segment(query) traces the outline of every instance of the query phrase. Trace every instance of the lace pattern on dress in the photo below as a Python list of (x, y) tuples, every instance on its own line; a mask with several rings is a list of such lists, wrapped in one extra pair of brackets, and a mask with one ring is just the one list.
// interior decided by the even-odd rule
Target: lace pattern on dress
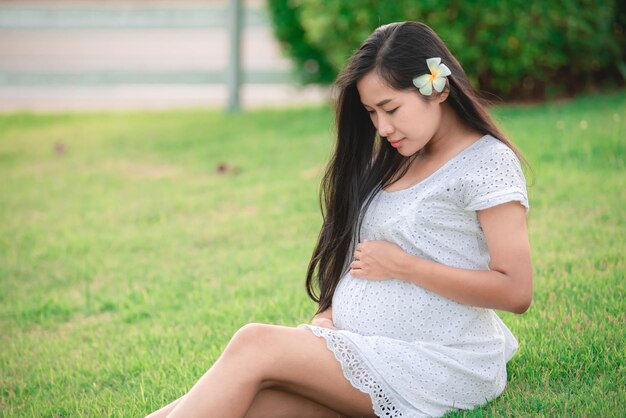
[(341, 365), (344, 375), (353, 386), (361, 391), (370, 395), (376, 415), (381, 418), (387, 418), (414, 417), (415, 415), (395, 404), (387, 392), (381, 385), (377, 383), (367, 365), (359, 356), (350, 341), (340, 334), (329, 329), (303, 324), (298, 327), (309, 329), (313, 334), (326, 340), (327, 346), (333, 353)]

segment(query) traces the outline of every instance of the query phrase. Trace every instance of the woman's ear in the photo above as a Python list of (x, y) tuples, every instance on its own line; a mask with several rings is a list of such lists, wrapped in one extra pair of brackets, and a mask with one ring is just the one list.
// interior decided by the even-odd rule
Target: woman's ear
[(442, 92), (438, 94), (437, 100), (439, 103), (443, 103), (447, 98), (449, 95), (450, 90), (448, 81), (446, 79), (446, 86)]

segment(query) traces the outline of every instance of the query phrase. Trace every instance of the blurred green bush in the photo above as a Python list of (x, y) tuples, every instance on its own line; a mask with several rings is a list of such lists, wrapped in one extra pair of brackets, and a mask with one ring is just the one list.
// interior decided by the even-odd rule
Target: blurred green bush
[(379, 25), (395, 21), (412, 20), (425, 22), (437, 32), (464, 67), (476, 88), (493, 93), (507, 99), (533, 99), (569, 95), (592, 88), (605, 88), (624, 84), (626, 77), (626, 3), (622, 0), (359, 0), (269, 0), (268, 4), (275, 34), (283, 46), (287, 55), (293, 59), (300, 80), (305, 83), (330, 83), (362, 41)]

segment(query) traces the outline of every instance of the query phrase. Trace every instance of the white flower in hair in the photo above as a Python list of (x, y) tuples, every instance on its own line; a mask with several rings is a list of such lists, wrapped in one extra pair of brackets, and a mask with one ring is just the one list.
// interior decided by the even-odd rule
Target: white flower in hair
[(431, 95), (433, 87), (438, 92), (442, 92), (446, 84), (446, 78), (444, 78), (452, 73), (446, 65), (441, 63), (441, 57), (434, 57), (426, 60), (430, 73), (419, 76), (413, 79), (413, 84), (419, 89), (420, 93), (427, 96)]

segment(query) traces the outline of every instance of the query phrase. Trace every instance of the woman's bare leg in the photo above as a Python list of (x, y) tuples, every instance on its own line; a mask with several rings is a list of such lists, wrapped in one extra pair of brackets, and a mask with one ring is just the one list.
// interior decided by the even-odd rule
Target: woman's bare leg
[(370, 397), (352, 386), (345, 378), (339, 364), (332, 353), (327, 349), (325, 341), (305, 329), (261, 324), (248, 324), (240, 329), (234, 336), (224, 352), (216, 362), (174, 408), (169, 417), (189, 417), (214, 416), (224, 418), (244, 418), (258, 393), (264, 389), (275, 389), (305, 398), (328, 409), (349, 416), (375, 417)]
[(168, 415), (183, 398), (185, 396), (183, 396), (168, 404), (164, 406), (158, 410), (153, 412), (144, 418), (166, 418)]
[(283, 391), (272, 389), (264, 389), (259, 392), (255, 398), (250, 408), (246, 413), (245, 418), (346, 418), (334, 411), (320, 404), (314, 402), (306, 398)]
[[(272, 389), (264, 389), (259, 392), (255, 398), (250, 408), (244, 418), (342, 418), (338, 413), (312, 401), (303, 397), (278, 390)], [(166, 418), (168, 415), (183, 398), (183, 396), (147, 416), (146, 418)]]

